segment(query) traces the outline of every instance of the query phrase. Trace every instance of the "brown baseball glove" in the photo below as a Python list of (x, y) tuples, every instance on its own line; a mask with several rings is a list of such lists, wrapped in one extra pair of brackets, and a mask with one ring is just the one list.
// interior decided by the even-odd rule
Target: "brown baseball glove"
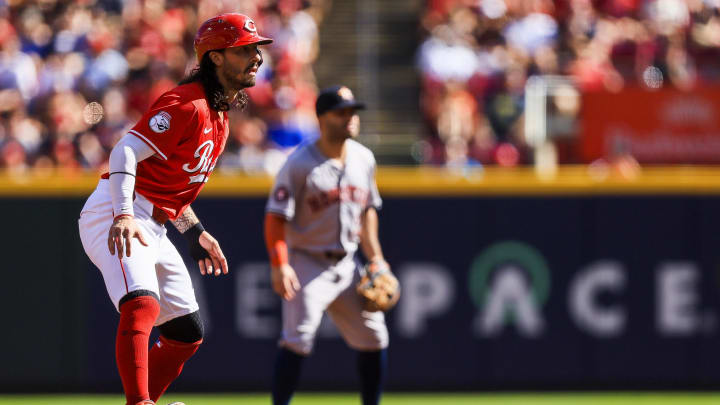
[(400, 296), (400, 286), (398, 280), (392, 273), (388, 264), (383, 261), (375, 261), (365, 265), (364, 274), (357, 285), (357, 291), (360, 296), (364, 298), (364, 309), (371, 312), (380, 311), (387, 311), (393, 307), (397, 302)]

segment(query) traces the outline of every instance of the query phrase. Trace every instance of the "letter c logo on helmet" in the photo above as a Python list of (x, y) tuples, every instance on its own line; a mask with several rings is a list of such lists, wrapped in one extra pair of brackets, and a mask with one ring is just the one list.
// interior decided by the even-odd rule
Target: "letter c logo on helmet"
[(248, 19), (245, 24), (244, 29), (250, 32), (256, 33), (257, 31), (256, 25), (255, 24), (253, 20)]
[(264, 45), (272, 43), (274, 40), (259, 35), (255, 22), (249, 17), (245, 15), (237, 13), (225, 13), (212, 18), (204, 22), (199, 28), (194, 41), (194, 46), (198, 62), (200, 63), (204, 54), (209, 51), (253, 44)]

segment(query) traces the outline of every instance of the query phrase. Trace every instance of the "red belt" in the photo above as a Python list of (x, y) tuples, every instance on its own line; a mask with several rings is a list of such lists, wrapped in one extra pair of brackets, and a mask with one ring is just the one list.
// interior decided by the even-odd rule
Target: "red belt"
[(153, 206), (152, 214), (151, 217), (159, 224), (164, 225), (169, 219), (169, 217), (167, 213), (160, 209), (155, 206)]

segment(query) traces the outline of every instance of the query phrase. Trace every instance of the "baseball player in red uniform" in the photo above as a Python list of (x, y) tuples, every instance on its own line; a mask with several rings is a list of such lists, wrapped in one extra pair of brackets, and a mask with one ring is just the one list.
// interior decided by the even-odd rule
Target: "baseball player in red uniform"
[[(195, 353), (203, 338), (203, 329), (189, 273), (180, 255), (167, 237), (165, 224), (168, 220), (187, 238), (193, 259), (197, 261), (201, 274), (228, 274), (228, 265), (219, 244), (203, 227), (190, 206), (206, 182), (225, 146), (229, 131), (227, 111), (234, 105), (244, 105), (246, 98), (243, 89), (254, 85), (256, 73), (263, 60), (259, 46), (271, 43), (271, 39), (260, 36), (253, 20), (243, 14), (222, 14), (203, 23), (195, 38), (194, 45), (199, 65), (179, 86), (161, 96), (111, 152), (108, 172), (103, 175), (97, 187), (83, 207), (79, 221), (80, 236), (85, 252), (101, 272), (110, 298), (120, 314), (116, 340), (116, 361), (128, 405), (154, 404), (181, 371), (185, 362)], [(153, 326), (158, 326), (161, 338), (148, 350), (149, 336)]]

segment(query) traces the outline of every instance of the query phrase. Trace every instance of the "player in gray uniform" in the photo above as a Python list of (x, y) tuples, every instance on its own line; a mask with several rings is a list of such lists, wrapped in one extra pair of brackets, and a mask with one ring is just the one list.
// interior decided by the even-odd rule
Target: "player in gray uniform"
[(321, 135), (317, 141), (300, 147), (289, 158), (277, 176), (266, 207), (265, 236), (271, 263), (271, 278), (274, 291), (283, 298), (282, 307), (283, 325), (279, 351), (275, 366), (272, 388), (273, 405), (288, 405), (297, 386), (303, 361), (310, 353), (324, 310), (331, 317), (347, 344), (358, 352), (358, 369), (360, 376), (363, 405), (379, 404), (387, 360), (388, 333), (383, 312), (364, 312), (361, 298), (355, 290), (361, 267), (354, 255), (359, 245), (368, 261), (385, 264), (378, 237), (378, 219), (376, 211), (382, 204), (374, 178), (376, 165), (372, 152), (352, 139), (359, 133), (359, 117), (356, 110), (365, 106), (355, 100), (349, 88), (337, 86), (322, 91), (316, 103)]

